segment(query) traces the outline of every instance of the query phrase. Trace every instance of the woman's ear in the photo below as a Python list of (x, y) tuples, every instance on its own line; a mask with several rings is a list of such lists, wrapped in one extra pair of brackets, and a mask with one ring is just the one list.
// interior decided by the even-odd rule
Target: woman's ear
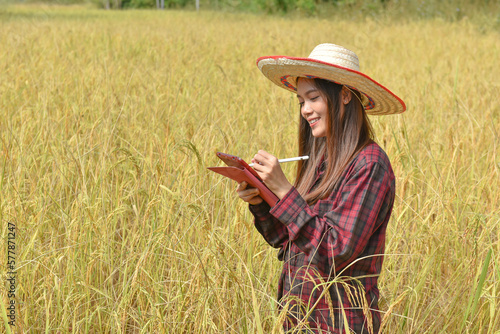
[(341, 100), (344, 105), (346, 105), (350, 102), (352, 98), (352, 94), (350, 90), (345, 86), (343, 86), (341, 92)]

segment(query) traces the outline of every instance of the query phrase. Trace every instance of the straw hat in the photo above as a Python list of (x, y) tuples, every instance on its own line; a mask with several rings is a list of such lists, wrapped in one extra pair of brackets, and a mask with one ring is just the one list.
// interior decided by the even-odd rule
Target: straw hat
[(301, 58), (282, 56), (271, 56), (261, 57), (256, 61), (259, 68), (265, 76), (277, 85), (293, 92), (297, 92), (296, 83), (298, 77), (315, 78), (325, 79), (343, 85), (361, 92), (362, 102), (367, 113), (373, 115), (383, 115), (401, 113), (406, 110), (405, 103), (398, 97), (389, 90), (368, 76), (360, 72), (358, 56), (355, 53), (343, 47), (333, 44), (320, 44), (314, 48), (308, 58)]

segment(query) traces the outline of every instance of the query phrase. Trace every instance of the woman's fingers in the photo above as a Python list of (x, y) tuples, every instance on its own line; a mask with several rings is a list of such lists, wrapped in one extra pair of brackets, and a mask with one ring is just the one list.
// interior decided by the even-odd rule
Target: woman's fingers
[(252, 160), (254, 164), (253, 168), (258, 172), (263, 179), (266, 179), (268, 175), (272, 174), (273, 170), (277, 169), (281, 170), (279, 163), (277, 158), (271, 154), (263, 150), (259, 150)]
[(265, 166), (274, 165), (274, 160), (278, 161), (277, 160), (274, 156), (267, 152), (263, 150), (259, 150), (252, 160), (253, 163), (257, 165), (261, 166)]
[(247, 182), (243, 181), (238, 186), (236, 190), (237, 193), (240, 198), (244, 201), (252, 205), (257, 205), (263, 202), (263, 200), (260, 196), (259, 197), (260, 193), (259, 189), (251, 187), (247, 187), (249, 186)]
[(248, 186), (247, 182), (243, 181), (244, 182), (241, 182), (238, 186), (236, 190), (238, 192), (243, 191), (245, 188), (246, 190), (247, 184)]
[(254, 168), (259, 174), (263, 181), (266, 182), (269, 178), (273, 178), (276, 173), (281, 173), (281, 168), (277, 158), (271, 154), (263, 150), (259, 150), (252, 160), (254, 163)]
[(259, 195), (260, 193), (259, 189), (255, 188), (247, 188), (248, 184), (244, 181), (240, 183), (236, 190), (238, 194), (239, 197), (246, 202), (251, 203), (249, 204), (256, 205), (262, 203), (262, 199)]
[(254, 196), (255, 190), (259, 191), (255, 188), (248, 188), (247, 190), (248, 183), (244, 181), (243, 182), (239, 184), (236, 190), (238, 194), (242, 199)]
[(256, 188), (252, 188), (244, 190), (238, 192), (239, 196), (242, 198), (251, 198), (255, 196), (259, 195), (259, 190)]
[(281, 199), (290, 189), (292, 186), (288, 181), (282, 170), (277, 158), (271, 154), (263, 150), (259, 150), (252, 160), (254, 163), (254, 168), (258, 173), (261, 178), (268, 187), (272, 191)]

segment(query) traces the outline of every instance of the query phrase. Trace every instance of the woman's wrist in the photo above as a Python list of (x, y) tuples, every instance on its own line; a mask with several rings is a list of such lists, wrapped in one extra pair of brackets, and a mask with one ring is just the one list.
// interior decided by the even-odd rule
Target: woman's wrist
[(292, 189), (293, 186), (289, 183), (287, 185), (280, 188), (275, 194), (280, 200), (284, 198), (288, 192)]

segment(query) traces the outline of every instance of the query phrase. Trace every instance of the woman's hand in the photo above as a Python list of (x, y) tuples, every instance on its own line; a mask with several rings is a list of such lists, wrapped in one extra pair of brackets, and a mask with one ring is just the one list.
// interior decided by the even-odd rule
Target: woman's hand
[(247, 188), (248, 184), (244, 180), (243, 182), (239, 184), (238, 188), (236, 190), (238, 194), (239, 197), (246, 202), (252, 205), (257, 205), (263, 202), (262, 198), (259, 196), (260, 192), (259, 189), (255, 188)]
[(281, 199), (288, 193), (292, 186), (288, 181), (281, 168), (277, 158), (269, 153), (263, 150), (259, 150), (252, 160), (254, 164), (253, 168), (255, 169), (268, 188)]

